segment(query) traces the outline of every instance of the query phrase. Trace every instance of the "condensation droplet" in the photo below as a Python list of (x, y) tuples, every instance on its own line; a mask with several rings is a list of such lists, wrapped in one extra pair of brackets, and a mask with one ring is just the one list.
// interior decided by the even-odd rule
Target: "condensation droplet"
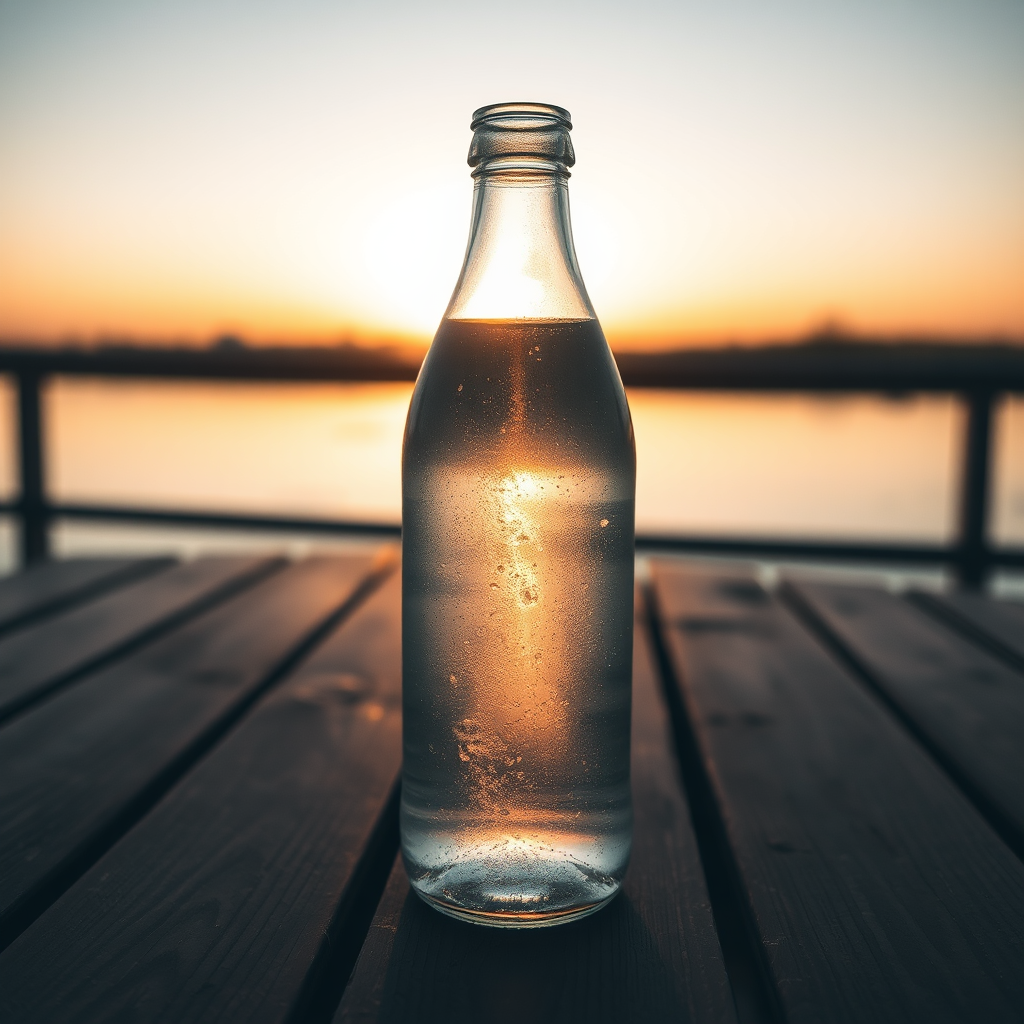
[(463, 391), (463, 384), (459, 384), (457, 388), (458, 393)]
[(522, 599), (524, 604), (528, 605), (532, 605), (536, 603), (538, 599), (538, 596), (535, 588), (527, 587), (522, 592)]
[(497, 590), (498, 588), (498, 584), (494, 582), (493, 582), (489, 585), (491, 590)]
[(600, 525), (603, 529), (605, 527), (609, 524), (609, 520), (605, 518), (605, 519), (600, 520)]
[(452, 685), (457, 685), (457, 678), (454, 674), (450, 674), (449, 680)]

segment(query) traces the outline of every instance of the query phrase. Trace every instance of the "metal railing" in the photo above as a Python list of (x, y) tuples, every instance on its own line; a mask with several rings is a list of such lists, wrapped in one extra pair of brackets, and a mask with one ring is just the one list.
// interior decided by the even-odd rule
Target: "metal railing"
[[(833, 341), (752, 349), (697, 350), (662, 354), (619, 353), (618, 362), (626, 386), (729, 392), (866, 393), (897, 395), (940, 393), (957, 396), (965, 408), (957, 536), (950, 544), (879, 543), (838, 540), (798, 541), (779, 538), (691, 535), (637, 536), (638, 547), (787, 559), (846, 560), (950, 566), (963, 586), (979, 587), (995, 567), (1024, 567), (1024, 549), (994, 546), (988, 531), (991, 492), (993, 408), (1002, 395), (1024, 392), (1024, 348), (1010, 345), (878, 344)], [(23, 347), (0, 347), (0, 372), (13, 376), (17, 385), (20, 494), (0, 507), (18, 520), (23, 564), (48, 558), (50, 525), (57, 519), (83, 519), (324, 533), (399, 534), (398, 525), (330, 519), (163, 509), (52, 501), (46, 487), (43, 401), (45, 381), (57, 376), (286, 382), (412, 381), (418, 368), (409, 362), (355, 349), (248, 349), (238, 345), (203, 350), (160, 348), (47, 349)]]

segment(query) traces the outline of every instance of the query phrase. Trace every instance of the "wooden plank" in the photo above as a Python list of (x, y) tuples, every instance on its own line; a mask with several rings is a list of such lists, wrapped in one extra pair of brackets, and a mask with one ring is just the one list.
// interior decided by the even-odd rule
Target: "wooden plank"
[(0, 1017), (5, 1021), (137, 1020), (283, 1022), (305, 989), (325, 933), (334, 947), (344, 943), (352, 904), (366, 878), (356, 869), (367, 846), (382, 864), (382, 883), (397, 844), (396, 801), (373, 850), (374, 830), (395, 787), (401, 759), (400, 710), (400, 581), (396, 575), (356, 612), (127, 835), (0, 957)]
[(166, 637), (38, 705), (0, 730), (0, 937), (9, 942), (144, 813), (198, 756), (214, 743), (323, 622), (347, 600), (368, 571), (368, 558), (317, 559), (294, 564)]
[(23, 628), (0, 640), (0, 722), (39, 698), (78, 678), (175, 624), (191, 612), (199, 610), (271, 568), (272, 560), (249, 558), (209, 558), (181, 564), (93, 599), (92, 601)]
[(852, 679), (781, 605), (750, 580), (699, 573), (667, 560), (653, 564), (659, 613), (705, 770), (718, 804), (751, 921), (787, 1022), (1020, 1021), (1024, 997), (1024, 867), (955, 786), (877, 700)]
[(0, 580), (0, 632), (7, 632), (44, 615), (53, 614), (105, 591), (171, 564), (173, 560), (166, 558), (135, 559), (117, 558), (50, 560)]
[(947, 622), (984, 647), (992, 651), (1019, 670), (1024, 670), (1024, 604), (1015, 601), (995, 599), (971, 592), (961, 591), (942, 595), (919, 593), (913, 595), (914, 600), (933, 614)]
[(878, 689), (983, 811), (1020, 857), (1024, 858), (1024, 682), (1018, 672), (939, 623), (906, 600), (877, 589), (815, 584), (789, 584), (786, 589), (798, 606), (872, 685)]
[(577, 922), (539, 931), (521, 932), (481, 928), (444, 917), (411, 894), (401, 862), (397, 861), (347, 991), (334, 1019), (335, 1024), (360, 1022), (463, 1021), (689, 1021), (728, 1022), (735, 1016), (694, 838), (673, 755), (668, 719), (655, 678), (648, 640), (640, 622), (635, 642), (632, 769), (635, 800), (635, 841), (624, 890), (605, 910)]

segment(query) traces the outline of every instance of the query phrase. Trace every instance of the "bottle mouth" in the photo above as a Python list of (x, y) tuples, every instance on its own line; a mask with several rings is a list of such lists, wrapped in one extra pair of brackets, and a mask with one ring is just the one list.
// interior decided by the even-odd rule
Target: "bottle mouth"
[(568, 169), (576, 162), (569, 135), (572, 125), (569, 111), (554, 105), (530, 102), (488, 104), (474, 111), (470, 127), (474, 132), (468, 156), (468, 164), (474, 168), (473, 177), (497, 173), (570, 175)]
[(532, 102), (508, 102), (486, 105), (473, 112), (470, 128), (475, 131), (480, 125), (486, 123), (509, 130), (520, 130), (559, 124), (567, 131), (573, 129), (570, 113), (564, 108), (555, 105)]

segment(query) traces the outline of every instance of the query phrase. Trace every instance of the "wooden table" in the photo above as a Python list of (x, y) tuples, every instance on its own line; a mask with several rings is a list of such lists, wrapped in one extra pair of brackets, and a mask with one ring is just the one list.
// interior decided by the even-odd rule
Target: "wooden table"
[(307, 559), (106, 560), (53, 563), (0, 583), (0, 1020), (7, 1022), (112, 1021), (477, 1021), (1024, 1021), (1024, 607), (966, 595), (940, 597), (787, 582), (768, 594), (748, 575), (710, 571), (681, 560), (654, 560), (637, 604), (633, 739), (636, 844), (624, 892), (601, 914), (563, 927), (522, 934), (481, 929), (444, 918), (411, 896), (396, 850), (400, 740), (399, 585), (393, 548), (374, 555)]

